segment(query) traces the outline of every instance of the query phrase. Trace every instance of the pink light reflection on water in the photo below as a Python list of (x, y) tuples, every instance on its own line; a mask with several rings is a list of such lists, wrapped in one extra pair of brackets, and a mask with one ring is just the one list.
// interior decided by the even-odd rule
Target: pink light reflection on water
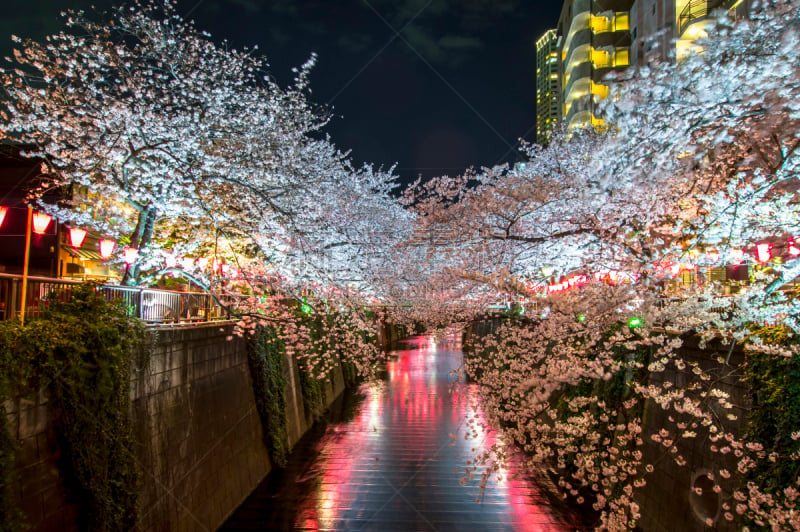
[(316, 486), (299, 505), (294, 529), (317, 530), (502, 530), (527, 532), (568, 530), (539, 495), (536, 486), (523, 475), (514, 478), (518, 464), (512, 460), (500, 481), (492, 477), (482, 497), (479, 489), (480, 469), (464, 487), (459, 484), (469, 460), (479, 451), (497, 443), (495, 431), (478, 429), (478, 439), (464, 439), (464, 435), (474, 429), (466, 421), (468, 413), (479, 427), (485, 425), (482, 411), (477, 405), (476, 387), (462, 383), (453, 385), (453, 372), (461, 365), (461, 354), (456, 344), (440, 349), (427, 337), (412, 338), (409, 349), (396, 352), (387, 365), (388, 380), (377, 385), (363, 385), (361, 390), (366, 396), (353, 419), (345, 424), (330, 426), (318, 446), (319, 456), (310, 471), (317, 481)]

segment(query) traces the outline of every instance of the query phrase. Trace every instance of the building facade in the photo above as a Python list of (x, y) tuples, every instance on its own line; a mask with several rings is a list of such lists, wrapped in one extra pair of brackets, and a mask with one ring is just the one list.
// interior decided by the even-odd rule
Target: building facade
[(536, 132), (537, 142), (543, 145), (547, 143), (553, 130), (561, 120), (561, 91), (558, 52), (558, 38), (556, 29), (550, 29), (536, 42), (537, 56), (536, 81), (537, 85), (536, 92), (536, 99), (537, 127)]
[(720, 10), (727, 10), (730, 16), (737, 18), (747, 16), (752, 0), (635, 0), (631, 8), (632, 63), (642, 65), (655, 60), (679, 61), (687, 54), (697, 50), (696, 40), (708, 37), (708, 30), (712, 22), (713, 13)]
[(630, 63), (630, 50), (631, 40), (629, 11), (633, 0), (566, 0), (563, 4), (557, 31), (559, 51), (562, 101), (562, 118), (568, 129), (602, 125), (602, 121), (596, 115), (595, 109), (598, 102), (608, 96), (608, 86), (603, 81), (609, 72), (626, 68)]
[[(746, 17), (753, 0), (564, 0), (555, 36), (550, 29), (537, 42), (537, 87), (547, 87), (544, 92), (537, 88), (537, 139), (541, 144), (557, 124), (563, 122), (568, 129), (602, 126), (603, 122), (596, 114), (597, 103), (608, 97), (609, 88), (605, 78), (610, 72), (622, 70), (631, 65), (645, 65), (655, 61), (679, 61), (686, 54), (697, 50), (697, 40), (708, 36), (713, 13), (719, 10), (727, 10), (732, 17)], [(549, 81), (550, 52), (544, 51), (554, 37), (557, 51), (558, 74), (557, 78), (558, 110), (557, 117), (549, 109), (555, 98), (547, 98), (547, 91), (557, 84), (544, 84)]]

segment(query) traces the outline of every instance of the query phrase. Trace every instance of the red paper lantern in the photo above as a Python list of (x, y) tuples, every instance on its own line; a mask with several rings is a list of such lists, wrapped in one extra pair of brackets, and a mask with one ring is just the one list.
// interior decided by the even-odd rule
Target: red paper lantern
[[(788, 243), (788, 251), (791, 256), (795, 257), (799, 255), (800, 255), (800, 250), (792, 239)], [(0, 223), (2, 223), (2, 218), (0, 215)]]
[(78, 228), (70, 228), (69, 233), (70, 243), (73, 247), (77, 248), (81, 247), (84, 241), (88, 231)]
[(124, 259), (127, 264), (131, 264), (135, 261), (137, 257), (139, 252), (138, 248), (130, 247), (124, 247)]
[(0, 206), (0, 226), (1, 226), (8, 211), (8, 207), (2, 206)]
[(110, 257), (112, 253), (116, 243), (112, 240), (106, 239), (100, 239), (99, 244), (100, 254), (102, 258), (106, 259)]
[(765, 243), (761, 243), (756, 245), (757, 253), (757, 260), (760, 262), (766, 262), (770, 260), (770, 244)]
[(33, 232), (37, 234), (44, 234), (51, 221), (52, 216), (42, 213), (33, 213)]

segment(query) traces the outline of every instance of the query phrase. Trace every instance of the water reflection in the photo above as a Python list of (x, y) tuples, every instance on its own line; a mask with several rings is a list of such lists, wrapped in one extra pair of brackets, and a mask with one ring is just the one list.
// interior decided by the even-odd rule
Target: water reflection
[(473, 388), (463, 384), (452, 386), (456, 378), (452, 373), (460, 367), (462, 354), (456, 341), (438, 346), (427, 337), (413, 338), (406, 349), (395, 352), (387, 366), (388, 379), (383, 383), (362, 386), (359, 392), (363, 397), (349, 421), (329, 424), (321, 436), (311, 435), (300, 443), (286, 470), (274, 472), (222, 529), (227, 530), (338, 530), (387, 531), (557, 531), (570, 530), (540, 496), (535, 486), (525, 478), (514, 478), (516, 471), (499, 471), (499, 480), (493, 479), (481, 493), (479, 473), (468, 481), (467, 461), (477, 452), (496, 443), (496, 435), (481, 428), (482, 414), (476, 404)]

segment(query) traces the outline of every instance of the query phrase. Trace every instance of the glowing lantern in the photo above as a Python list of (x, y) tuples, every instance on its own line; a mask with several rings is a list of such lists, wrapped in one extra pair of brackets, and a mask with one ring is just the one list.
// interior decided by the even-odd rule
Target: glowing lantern
[(672, 263), (670, 266), (670, 270), (673, 275), (678, 275), (680, 272), (681, 268), (681, 264), (679, 263)]
[(644, 322), (643, 319), (637, 316), (635, 316), (630, 318), (628, 322), (628, 326), (632, 329), (638, 328), (638, 327), (642, 326)]
[(78, 228), (70, 228), (69, 233), (69, 237), (71, 246), (77, 248), (81, 247), (84, 241), (88, 231)]
[[(789, 240), (788, 245), (788, 251), (791, 256), (795, 257), (799, 255), (800, 255), (800, 248), (798, 248), (793, 240)], [(0, 223), (2, 223), (2, 218), (0, 215)]]
[(33, 232), (37, 234), (44, 234), (51, 221), (51, 216), (43, 213), (33, 213)]
[(762, 243), (756, 245), (757, 253), (757, 260), (760, 262), (766, 262), (770, 260), (770, 245), (766, 243)]
[(99, 244), (100, 253), (101, 257), (105, 259), (109, 258), (112, 254), (113, 250), (115, 246), (115, 242), (112, 240), (106, 239), (100, 239)]
[(139, 251), (137, 248), (131, 247), (124, 247), (124, 259), (127, 264), (132, 264), (136, 259), (138, 255)]
[(2, 206), (0, 206), (0, 226), (1, 226), (8, 211), (8, 207)]

